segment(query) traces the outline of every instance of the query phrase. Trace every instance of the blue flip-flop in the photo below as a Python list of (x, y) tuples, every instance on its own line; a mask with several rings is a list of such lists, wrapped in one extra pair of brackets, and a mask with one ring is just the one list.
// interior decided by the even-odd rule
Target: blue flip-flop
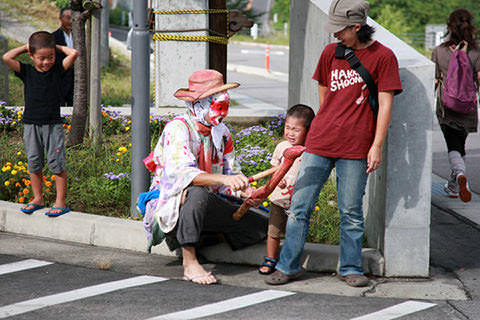
[[(50, 217), (57, 217), (66, 213), (70, 211), (70, 209), (65, 207), (52, 207), (44, 214)], [(51, 212), (54, 210), (60, 210), (60, 212)]]
[(32, 203), (28, 203), (26, 207), (33, 206), (33, 208), (29, 209), (22, 208), (20, 209), (23, 213), (30, 214), (36, 211), (45, 207), (44, 205), (40, 205)]

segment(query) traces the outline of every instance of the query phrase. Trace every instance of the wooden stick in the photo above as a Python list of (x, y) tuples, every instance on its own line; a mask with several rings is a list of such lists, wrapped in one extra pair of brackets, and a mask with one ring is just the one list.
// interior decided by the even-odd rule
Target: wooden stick
[(273, 174), (277, 171), (280, 166), (276, 166), (259, 173), (256, 174), (248, 178), (249, 182), (251, 182), (259, 180)]

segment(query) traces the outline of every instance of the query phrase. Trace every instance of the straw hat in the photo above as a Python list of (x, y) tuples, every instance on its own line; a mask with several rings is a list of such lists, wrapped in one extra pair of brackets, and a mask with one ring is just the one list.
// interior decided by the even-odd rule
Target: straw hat
[(199, 100), (219, 92), (225, 91), (237, 87), (241, 84), (235, 83), (230, 83), (224, 84), (223, 78), (222, 74), (215, 70), (208, 69), (206, 70), (200, 70), (193, 73), (189, 78), (189, 88), (184, 88), (178, 89), (174, 94), (175, 97), (181, 100), (188, 101), (192, 102), (193, 101)]

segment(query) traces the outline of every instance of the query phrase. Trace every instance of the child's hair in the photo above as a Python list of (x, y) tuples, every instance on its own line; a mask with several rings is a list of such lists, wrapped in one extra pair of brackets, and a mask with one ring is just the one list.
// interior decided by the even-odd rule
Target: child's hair
[(52, 34), (46, 31), (39, 31), (34, 33), (30, 36), (30, 37), (28, 41), (29, 46), (29, 50), (31, 54), (34, 54), (37, 50), (45, 48), (51, 48), (55, 49), (56, 47), (56, 43), (54, 38)]
[(301, 104), (297, 104), (289, 108), (287, 112), (286, 117), (292, 116), (304, 120), (304, 123), (307, 133), (309, 129), (312, 121), (315, 116), (315, 114), (312, 108), (308, 106)]

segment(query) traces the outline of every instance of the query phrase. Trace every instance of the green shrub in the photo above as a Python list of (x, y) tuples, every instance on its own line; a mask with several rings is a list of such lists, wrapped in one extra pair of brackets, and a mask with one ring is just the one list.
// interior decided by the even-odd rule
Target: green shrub
[(110, 24), (112, 24), (120, 26), (128, 26), (128, 12), (118, 7), (115, 8), (110, 10), (109, 16), (109, 20)]

